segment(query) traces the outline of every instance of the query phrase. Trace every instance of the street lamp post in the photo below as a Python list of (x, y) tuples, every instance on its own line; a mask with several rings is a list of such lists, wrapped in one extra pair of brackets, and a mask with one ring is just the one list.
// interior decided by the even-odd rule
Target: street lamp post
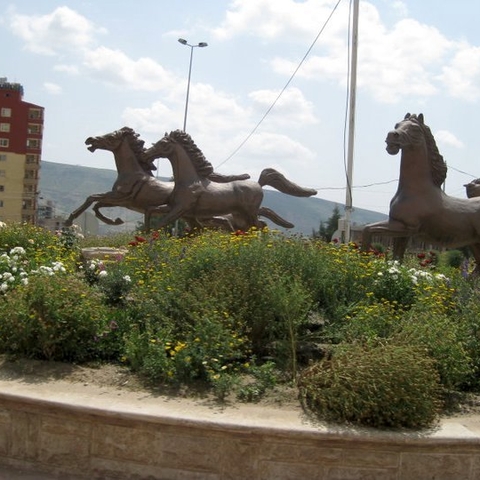
[(190, 84), (192, 67), (193, 55), (193, 51), (195, 47), (206, 47), (209, 45), (205, 42), (201, 42), (195, 45), (189, 44), (184, 38), (178, 38), (178, 42), (189, 47), (190, 47), (190, 58), (188, 76), (187, 86), (186, 99), (184, 116), (183, 131), (186, 131), (186, 126), (188, 110), (189, 96)]

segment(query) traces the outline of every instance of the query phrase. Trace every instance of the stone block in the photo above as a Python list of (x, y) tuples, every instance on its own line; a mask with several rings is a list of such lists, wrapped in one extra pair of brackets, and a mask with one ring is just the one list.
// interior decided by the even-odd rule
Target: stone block
[(398, 480), (421, 480), (425, 479), (446, 480), (454, 480), (467, 479), (471, 478), (472, 464), (472, 455), (440, 453), (408, 453), (401, 453), (401, 462)]
[(107, 458), (114, 460), (121, 459), (148, 464), (152, 464), (161, 462), (162, 453), (160, 446), (160, 433), (150, 429), (134, 428), (104, 424), (95, 425), (92, 437), (92, 455)]

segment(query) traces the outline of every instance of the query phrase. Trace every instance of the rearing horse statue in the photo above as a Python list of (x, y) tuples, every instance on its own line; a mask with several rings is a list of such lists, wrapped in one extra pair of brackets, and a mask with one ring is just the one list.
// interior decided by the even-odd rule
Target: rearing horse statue
[[(156, 158), (168, 158), (172, 166), (175, 188), (168, 201), (171, 211), (163, 217), (161, 221), (163, 226), (183, 216), (206, 217), (229, 214), (233, 217), (234, 222), (243, 230), (247, 230), (252, 227), (261, 227), (265, 225), (258, 218), (261, 213), (266, 216), (261, 204), (264, 196), (262, 187), (266, 185), (271, 186), (284, 193), (300, 197), (307, 197), (317, 194), (316, 190), (301, 187), (288, 180), (279, 172), (271, 168), (264, 169), (261, 173), (258, 183), (250, 180), (219, 183), (212, 182), (209, 177), (213, 171), (213, 167), (205, 158), (200, 150), (188, 134), (180, 130), (175, 130), (165, 136), (151, 147), (145, 151), (144, 161), (149, 162)], [(288, 224), (287, 220), (279, 219)]]
[(364, 250), (370, 248), (372, 235), (389, 236), (394, 238), (393, 257), (402, 261), (409, 238), (419, 236), (439, 246), (455, 248), (469, 246), (477, 264), (474, 273), (480, 273), (480, 198), (460, 199), (446, 195), (441, 186), (446, 177), (447, 166), (439, 152), (430, 129), (424, 122), (423, 114), (416, 115), (407, 113), (404, 119), (395, 125), (394, 129), (388, 133), (386, 140), (388, 154), (395, 155), (401, 150), (400, 176), (397, 191), (391, 201), (388, 220), (367, 225), (363, 231), (362, 246)]

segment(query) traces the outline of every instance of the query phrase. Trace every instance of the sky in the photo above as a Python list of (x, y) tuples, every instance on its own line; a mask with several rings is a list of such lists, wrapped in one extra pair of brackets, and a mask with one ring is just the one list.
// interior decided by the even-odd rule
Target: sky
[[(349, 46), (352, 5), (351, 0), (143, 0), (133, 1), (84, 0), (0, 0), (0, 39), (2, 46), (0, 76), (24, 85), (24, 100), (45, 107), (45, 124), (42, 160), (52, 162), (115, 170), (111, 152), (89, 152), (84, 143), (86, 137), (105, 134), (126, 126), (134, 128), (148, 146), (172, 130), (183, 129), (190, 56), (193, 52), (186, 130), (219, 173), (248, 173), (256, 180), (263, 168), (275, 168), (297, 184), (318, 189), (318, 197), (342, 204), (346, 202), (348, 127)], [(353, 207), (388, 213), (389, 203), (396, 190), (401, 156), (389, 156), (385, 150), (385, 135), (408, 113), (423, 113), (448, 167), (446, 194), (465, 198), (464, 184), (480, 176), (478, 145), (480, 118), (480, 2), (476, 0), (360, 0), (352, 188)], [(158, 161), (160, 176), (172, 176), (168, 159)], [(177, 39), (184, 38), (191, 46), (206, 41), (207, 48), (183, 46)]]

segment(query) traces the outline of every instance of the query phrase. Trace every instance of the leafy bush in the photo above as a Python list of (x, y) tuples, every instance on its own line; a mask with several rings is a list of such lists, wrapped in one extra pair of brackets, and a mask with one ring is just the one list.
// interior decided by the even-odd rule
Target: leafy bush
[(81, 280), (72, 276), (62, 275), (32, 277), (27, 285), (21, 286), (0, 299), (0, 352), (18, 354), (41, 359), (64, 361), (83, 361), (102, 356), (102, 340), (109, 329), (109, 310), (105, 307), (99, 294), (93, 291)]
[(462, 325), (444, 315), (438, 314), (434, 312), (421, 310), (420, 312), (412, 311), (407, 319), (403, 322), (400, 330), (392, 337), (392, 341), (398, 344), (417, 346), (427, 352), (434, 361), (439, 375), (440, 382), (445, 389), (452, 390), (463, 384), (473, 373), (472, 361), (467, 350), (467, 335)]
[(358, 341), (367, 343), (373, 341), (389, 338), (392, 334), (398, 330), (405, 310), (396, 302), (391, 302), (384, 299), (383, 301), (369, 300), (353, 305), (351, 308), (347, 309), (344, 320), (327, 327), (327, 331), (330, 337), (335, 339), (339, 342), (353, 342)]
[(454, 268), (460, 268), (465, 260), (466, 257), (465, 257), (464, 253), (460, 250), (449, 250), (444, 253), (443, 258), (447, 266)]
[(301, 395), (306, 405), (324, 419), (339, 422), (347, 422), (381, 428), (385, 427), (394, 428), (417, 428), (431, 426), (440, 410), (440, 399), (439, 378), (433, 361), (421, 349), (407, 345), (381, 344), (374, 346), (363, 346), (352, 344), (337, 349), (331, 358), (325, 359), (304, 370), (299, 383)]

